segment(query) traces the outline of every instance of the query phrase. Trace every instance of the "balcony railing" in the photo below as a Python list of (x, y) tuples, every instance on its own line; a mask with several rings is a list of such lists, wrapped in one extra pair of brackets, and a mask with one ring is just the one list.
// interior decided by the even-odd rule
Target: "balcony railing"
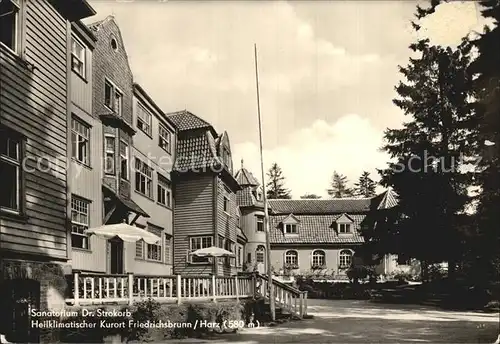
[(74, 273), (71, 283), (71, 290), (70, 297), (65, 300), (68, 304), (76, 305), (128, 304), (132, 306), (134, 302), (150, 298), (160, 302), (175, 302), (203, 300), (231, 299), (248, 298), (254, 296), (253, 279), (249, 276), (238, 277), (196, 276), (150, 276), (129, 274), (121, 275), (84, 274)]

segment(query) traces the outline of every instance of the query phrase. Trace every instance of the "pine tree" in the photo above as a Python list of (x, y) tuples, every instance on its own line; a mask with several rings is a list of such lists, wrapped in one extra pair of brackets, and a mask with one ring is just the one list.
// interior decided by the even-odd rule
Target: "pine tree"
[(331, 188), (327, 190), (328, 194), (334, 198), (341, 198), (352, 197), (353, 195), (353, 191), (347, 185), (348, 182), (347, 177), (334, 171), (332, 178), (331, 184)]
[(370, 177), (370, 173), (366, 171), (364, 171), (360, 177), (357, 183), (355, 183), (355, 194), (356, 196), (365, 197), (367, 198), (375, 196), (376, 184)]
[[(471, 45), (465, 38), (456, 50), (430, 45), (428, 38), (411, 44), (410, 49), (421, 54), (420, 58), (412, 58), (406, 67), (398, 67), (405, 80), (395, 87), (399, 97), (393, 101), (409, 118), (402, 129), (388, 129), (385, 133), (386, 144), (383, 149), (398, 162), (388, 164), (390, 168), (380, 171), (383, 185), (392, 186), (399, 196), (399, 217), (392, 225), (385, 223), (384, 231), (391, 231), (391, 249), (400, 255), (416, 258), (426, 263), (448, 261), (450, 275), (454, 272), (455, 261), (461, 256), (461, 234), (457, 230), (461, 215), (470, 200), (467, 189), (471, 181), (471, 173), (464, 173), (461, 169), (473, 153), (474, 147), (473, 143), (475, 120), (470, 102), (472, 76), (468, 73)], [(416, 18), (420, 19), (433, 12), (439, 1), (433, 1), (429, 9), (417, 8)], [(417, 23), (412, 23), (415, 30), (420, 28)], [(378, 234), (382, 237), (388, 233)]]
[(498, 247), (500, 247), (500, 233), (498, 229), (500, 221), (500, 213), (499, 209), (500, 201), (500, 62), (500, 0), (487, 0), (480, 3), (483, 7), (482, 15), (486, 18), (493, 19), (493, 28), (486, 28), (485, 32), (474, 42), (479, 54), (475, 61), (471, 64), (470, 69), (477, 77), (474, 82), (474, 88), (476, 95), (475, 109), (479, 120), (478, 143), (478, 153), (482, 158), (477, 181), (482, 190), (479, 196), (479, 205), (477, 209), (477, 220), (478, 230), (474, 244), (470, 246), (472, 259), (477, 265), (472, 267), (471, 271), (481, 271), (480, 277), (485, 277), (488, 281), (500, 280), (500, 260)]
[(321, 196), (315, 194), (309, 193), (307, 193), (299, 197), (302, 199), (321, 199)]
[(285, 185), (285, 178), (283, 174), (282, 170), (277, 163), (273, 163), (267, 174), (269, 181), (266, 185), (267, 191), (267, 199), (289, 199), (291, 198), (290, 194), (290, 190), (286, 189), (284, 185)]

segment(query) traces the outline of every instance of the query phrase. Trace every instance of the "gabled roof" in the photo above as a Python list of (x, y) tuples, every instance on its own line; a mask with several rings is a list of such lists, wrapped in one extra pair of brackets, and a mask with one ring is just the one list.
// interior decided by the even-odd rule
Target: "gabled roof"
[(167, 113), (167, 115), (170, 119), (175, 124), (179, 131), (188, 131), (198, 129), (203, 129), (205, 128), (211, 131), (216, 138), (218, 136), (215, 130), (212, 125), (196, 115), (186, 110), (182, 110), (177, 112)]
[(371, 202), (371, 198), (361, 198), (357, 199), (353, 198), (343, 198), (339, 199), (307, 199), (295, 200), (275, 199), (269, 200), (269, 204), (275, 213), (282, 214), (288, 214), (292, 213), (296, 214), (327, 214), (350, 213), (364, 213), (370, 211)]
[(353, 218), (347, 214), (345, 213), (344, 213), (339, 216), (338, 217), (335, 221), (338, 222), (340, 220), (341, 220), (342, 217), (344, 217), (351, 221), (352, 222), (354, 222)]
[(238, 182), (241, 186), (258, 186), (260, 185), (258, 180), (253, 176), (254, 175), (242, 166), (241, 169), (236, 172), (235, 177)]
[(338, 219), (339, 215), (295, 215), (300, 222), (298, 230), (298, 235), (292, 236), (285, 235), (281, 229), (281, 222), (288, 216), (283, 214), (270, 216), (270, 238), (271, 244), (360, 244), (365, 241), (360, 233), (360, 226), (366, 215), (351, 215), (354, 221), (354, 230), (352, 235), (340, 235), (330, 226)]
[(293, 220), (293, 223), (300, 223), (300, 221), (297, 217), (292, 214), (289, 214), (287, 217), (282, 220), (283, 225), (284, 224), (288, 224), (292, 222), (292, 221), (289, 220)]
[(217, 170), (221, 163), (216, 153), (215, 146), (215, 140), (208, 130), (206, 131), (199, 131), (178, 138), (176, 156), (173, 170), (179, 172), (186, 172), (196, 170)]
[(398, 197), (396, 193), (391, 189), (393, 188), (389, 188), (381, 195), (383, 195), (381, 200), (377, 207), (377, 210), (389, 209), (395, 207), (398, 203)]

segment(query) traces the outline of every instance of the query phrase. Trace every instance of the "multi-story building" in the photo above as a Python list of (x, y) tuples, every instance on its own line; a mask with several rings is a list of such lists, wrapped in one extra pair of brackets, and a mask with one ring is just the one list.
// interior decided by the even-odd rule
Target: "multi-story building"
[(1, 266), (0, 283), (1, 293), (4, 297), (0, 332), (13, 342), (38, 342), (36, 331), (31, 327), (27, 317), (28, 307), (40, 309), (60, 308), (64, 301), (64, 273), (69, 270), (67, 265), (71, 252), (71, 235), (67, 221), (71, 196), (67, 189), (72, 165), (66, 160), (70, 155), (71, 145), (68, 138), (72, 130), (69, 74), (71, 69), (69, 55), (71, 40), (71, 23), (96, 13), (85, 1), (5, 0), (0, 2), (0, 168), (2, 177), (0, 195), (0, 234)]
[[(236, 200), (236, 192), (241, 188), (233, 175), (232, 159), (229, 138), (226, 132), (220, 135), (215, 130), (212, 125), (193, 114), (187, 111), (180, 111), (167, 115), (177, 127), (177, 150), (172, 175), (175, 202), (174, 207), (174, 263), (173, 268), (175, 274), (209, 274), (213, 273), (227, 275), (234, 274), (240, 269), (242, 252), (238, 253), (236, 249), (238, 244), (244, 242), (245, 238), (238, 225), (240, 215)], [(189, 254), (195, 250), (213, 246), (218, 246), (235, 253), (238, 258), (216, 259), (215, 264), (212, 259)]]
[(132, 192), (131, 198), (151, 216), (147, 218), (141, 217), (136, 221), (135, 225), (148, 230), (159, 236), (162, 240), (157, 244), (148, 244), (141, 240), (136, 243), (135, 255), (127, 254), (127, 263), (131, 268), (126, 270), (134, 273), (158, 275), (168, 275), (172, 273), (172, 251), (173, 217), (174, 199), (172, 193), (171, 171), (175, 157), (176, 137), (176, 130), (174, 125), (171, 121), (148, 95), (140, 85), (134, 84), (133, 122), (136, 132), (133, 141), (132, 154), (133, 172), (131, 176)]

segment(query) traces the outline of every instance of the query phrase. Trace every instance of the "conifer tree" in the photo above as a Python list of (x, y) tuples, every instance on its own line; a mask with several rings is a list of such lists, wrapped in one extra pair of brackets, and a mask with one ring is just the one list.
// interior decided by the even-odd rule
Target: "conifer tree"
[(281, 168), (277, 163), (273, 163), (267, 174), (269, 181), (266, 185), (267, 191), (267, 199), (291, 199), (290, 190), (285, 188), (285, 177), (283, 176), (283, 172)]
[(370, 177), (370, 173), (366, 171), (364, 171), (360, 177), (357, 183), (355, 183), (355, 194), (356, 196), (365, 197), (367, 198), (375, 196), (376, 184)]

